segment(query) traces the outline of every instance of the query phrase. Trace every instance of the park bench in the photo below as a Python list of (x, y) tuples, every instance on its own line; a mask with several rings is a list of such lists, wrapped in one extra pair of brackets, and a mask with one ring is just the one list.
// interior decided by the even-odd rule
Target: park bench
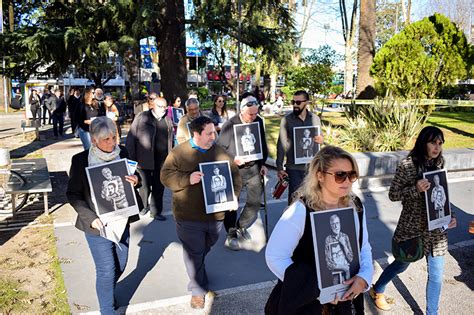
[[(12, 214), (15, 215), (15, 211), (19, 209), (23, 205), (17, 205), (18, 200), (17, 196), (21, 194), (25, 196), (24, 199), (28, 199), (28, 194), (35, 194), (42, 193), (44, 197), (44, 212), (49, 215), (48, 198), (48, 193), (52, 191), (52, 187), (47, 166), (46, 159), (42, 158), (36, 159), (18, 159), (12, 160), (11, 168), (12, 174), (15, 173), (22, 179), (19, 181), (10, 180), (5, 187), (5, 193), (12, 195)], [(24, 202), (22, 198), (20, 202)]]

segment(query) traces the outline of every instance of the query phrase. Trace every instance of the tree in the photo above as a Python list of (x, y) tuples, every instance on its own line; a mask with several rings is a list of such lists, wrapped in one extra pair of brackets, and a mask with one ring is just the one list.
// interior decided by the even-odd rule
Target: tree
[(357, 14), (358, 0), (353, 0), (352, 10), (349, 18), (345, 0), (340, 0), (339, 3), (341, 18), (342, 25), (343, 35), (345, 46), (345, 59), (344, 82), (344, 93), (348, 93), (353, 87), (353, 55), (352, 51), (356, 30), (356, 19)]
[(440, 89), (456, 80), (465, 78), (472, 64), (472, 60), (469, 60), (469, 45), (463, 32), (452, 22), (442, 14), (435, 14), (422, 20), (411, 24), (391, 39), (377, 52), (371, 69), (371, 73), (377, 82), (387, 93), (406, 98), (433, 98)]
[(358, 98), (363, 99), (372, 99), (376, 96), (373, 78), (371, 77), (369, 72), (375, 53), (375, 39), (376, 23), (375, 0), (361, 0), (360, 10), (359, 29), (358, 66), (358, 73), (356, 93)]
[(376, 51), (380, 49), (386, 42), (401, 30), (403, 26), (402, 13), (400, 7), (400, 3), (387, 0), (376, 0), (376, 32), (375, 45)]
[(295, 91), (300, 89), (305, 90), (311, 95), (318, 94), (326, 94), (330, 88), (332, 83), (333, 73), (332, 68), (336, 63), (339, 57), (335, 51), (330, 46), (326, 45), (310, 51), (309, 55), (302, 58), (302, 65), (291, 67), (286, 74), (286, 83), (289, 89), (290, 90)]

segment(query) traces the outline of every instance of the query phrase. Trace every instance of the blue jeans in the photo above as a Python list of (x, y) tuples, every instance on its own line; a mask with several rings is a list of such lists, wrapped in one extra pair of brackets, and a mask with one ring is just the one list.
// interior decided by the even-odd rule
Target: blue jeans
[[(426, 315), (438, 314), (439, 301), (441, 290), (445, 259), (445, 256), (435, 256), (430, 255), (426, 256), (428, 272), (428, 277), (426, 289)], [(408, 267), (410, 263), (401, 262), (396, 260), (385, 269), (373, 287), (376, 293), (383, 293), (388, 283), (399, 274), (405, 271)]]
[(96, 272), (96, 291), (98, 298), (101, 314), (115, 314), (115, 302), (114, 295), (116, 283), (126, 267), (128, 256), (130, 231), (129, 230), (129, 226), (127, 226), (119, 243), (120, 247), (116, 244), (109, 240), (100, 236), (87, 233), (85, 235), (95, 264)]
[(79, 135), (79, 136), (84, 148), (84, 150), (88, 150), (91, 146), (91, 139), (90, 134), (89, 132), (82, 129), (83, 128), (78, 127)]

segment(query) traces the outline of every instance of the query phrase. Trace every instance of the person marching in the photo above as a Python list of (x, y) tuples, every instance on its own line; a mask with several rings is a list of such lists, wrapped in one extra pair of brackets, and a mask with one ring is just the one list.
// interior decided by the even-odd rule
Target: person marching
[[(274, 228), (267, 245), (265, 256), (268, 267), (279, 279), (269, 298), (265, 307), (265, 314), (352, 314), (353, 305), (357, 314), (363, 313), (363, 293), (369, 289), (373, 274), (372, 251), (369, 239), (364, 206), (358, 197), (351, 192), (352, 186), (359, 176), (357, 163), (353, 156), (340, 148), (333, 146), (326, 146), (318, 152), (309, 165), (308, 172), (301, 185), (295, 193), (295, 198), (293, 202), (284, 212)], [(360, 267), (355, 276), (344, 280), (344, 284), (349, 285), (349, 289), (342, 296), (338, 294), (331, 303), (321, 305), (318, 299), (320, 292), (317, 285), (316, 263), (310, 214), (315, 211), (321, 211), (347, 207), (354, 207), (358, 213), (359, 225), (362, 229), (362, 239), (359, 239), (360, 253)], [(342, 237), (339, 218), (334, 216), (331, 220), (333, 233), (330, 238)], [(347, 241), (339, 240), (339, 249), (348, 251)], [(352, 249), (350, 254), (346, 252), (343, 265), (353, 259)]]
[[(285, 116), (281, 121), (279, 135), (277, 143), (277, 153), (276, 164), (278, 172), (278, 177), (280, 180), (288, 176), (289, 180), (288, 204), (291, 204), (293, 194), (301, 184), (305, 175), (307, 165), (303, 164), (295, 164), (294, 153), (294, 146), (299, 144), (293, 143), (293, 127), (310, 126), (321, 126), (320, 118), (316, 115), (308, 110), (309, 96), (307, 92), (302, 90), (300, 90), (294, 93), (292, 102), (293, 106), (293, 111)], [(314, 143), (323, 144), (324, 139), (322, 135), (318, 135), (313, 138)], [(282, 165), (286, 156), (286, 163), (285, 167)]]
[[(130, 158), (138, 162), (138, 171), (142, 179), (142, 186), (139, 191), (144, 204), (144, 208), (139, 214), (145, 215), (149, 210), (151, 218), (161, 221), (165, 221), (166, 217), (162, 215), (164, 187), (160, 179), (160, 172), (164, 162), (168, 154), (171, 150), (173, 142), (173, 125), (171, 120), (166, 116), (167, 110), (167, 103), (164, 98), (158, 97), (153, 100), (153, 105), (152, 109), (142, 112), (136, 116), (127, 135), (126, 144)], [(148, 201), (151, 194), (151, 201)]]
[(205, 259), (211, 248), (218, 241), (219, 233), (222, 228), (224, 217), (224, 212), (206, 213), (203, 188), (201, 182), (204, 175), (199, 169), (199, 163), (219, 161), (229, 161), (235, 194), (239, 195), (242, 185), (242, 181), (237, 166), (223, 148), (215, 143), (216, 132), (212, 120), (204, 115), (193, 120), (190, 125), (193, 137), (189, 140), (175, 147), (167, 157), (161, 171), (161, 182), (173, 192), (173, 213), (176, 223), (177, 234), (183, 245), (184, 262), (189, 279), (188, 289), (192, 294), (190, 303), (192, 308), (204, 308), (206, 295), (209, 291), (207, 274), (205, 267)]
[[(263, 186), (261, 180), (261, 176), (265, 176), (267, 172), (265, 165), (268, 153), (263, 122), (262, 118), (258, 116), (258, 104), (255, 97), (250, 95), (242, 99), (240, 106), (241, 112), (228, 120), (222, 127), (217, 143), (223, 147), (234, 160), (234, 162), (238, 165), (243, 184), (247, 189), (247, 199), (244, 207), (238, 220), (236, 211), (228, 211), (226, 214), (225, 227), (228, 234), (225, 245), (233, 250), (240, 250), (240, 243), (251, 239), (251, 235), (247, 230), (257, 219), (260, 207), (263, 190)], [(236, 144), (234, 134), (234, 125), (247, 123), (258, 122), (260, 130), (260, 134), (263, 158), (255, 161), (245, 162), (241, 157), (237, 157)]]
[[(442, 132), (438, 127), (429, 126), (422, 129), (418, 136), (413, 149), (409, 152), (408, 156), (399, 163), (396, 173), (389, 190), (389, 200), (402, 202), (402, 211), (392, 240), (398, 243), (415, 239), (421, 237), (423, 245), (423, 251), (426, 258), (428, 276), (426, 290), (426, 314), (438, 314), (439, 301), (443, 279), (443, 273), (445, 258), (448, 248), (448, 239), (447, 232), (443, 229), (428, 230), (428, 224), (425, 200), (425, 193), (430, 187), (430, 183), (427, 179), (423, 179), (423, 172), (438, 170), (443, 168), (445, 161), (442, 155), (442, 147), (445, 140)], [(379, 309), (384, 310), (392, 309), (383, 294), (388, 283), (399, 274), (407, 269), (410, 263), (396, 258), (383, 272), (370, 291), (370, 295)], [(456, 227), (456, 219), (452, 211), (452, 218), (447, 229)]]

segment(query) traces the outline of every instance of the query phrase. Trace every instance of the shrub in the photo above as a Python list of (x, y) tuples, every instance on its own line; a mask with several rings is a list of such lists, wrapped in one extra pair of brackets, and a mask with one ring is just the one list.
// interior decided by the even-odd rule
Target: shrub
[(340, 131), (339, 142), (344, 146), (359, 151), (392, 151), (402, 149), (419, 131), (427, 118), (427, 116), (419, 113), (419, 106), (412, 104), (402, 103), (398, 100), (392, 99), (376, 99), (372, 105), (356, 105), (353, 103), (346, 112), (349, 123), (346, 129)]

